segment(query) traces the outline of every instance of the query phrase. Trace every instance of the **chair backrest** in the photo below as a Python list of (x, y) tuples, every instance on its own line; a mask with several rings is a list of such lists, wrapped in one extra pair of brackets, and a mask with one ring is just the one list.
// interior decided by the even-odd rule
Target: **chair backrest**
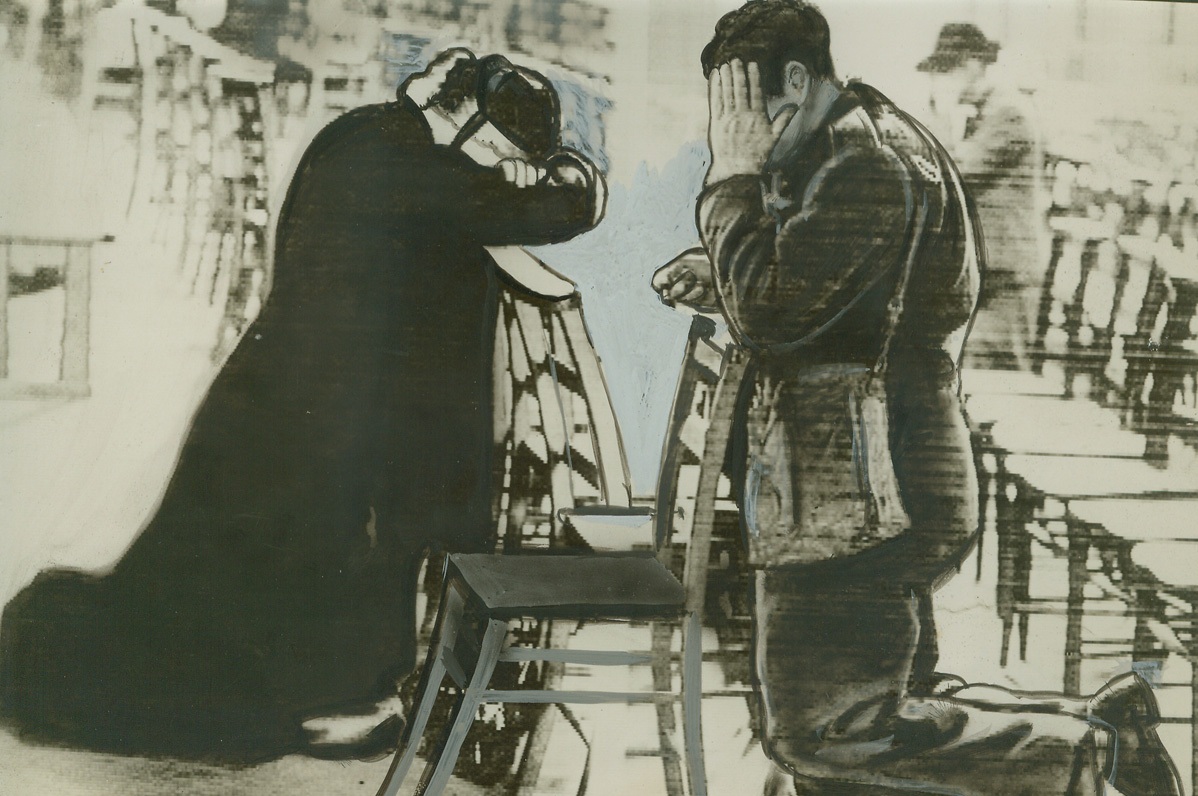
[(557, 546), (564, 520), (560, 510), (583, 506), (630, 506), (631, 482), (619, 430), (599, 360), (587, 331), (578, 294), (560, 300), (544, 299), (504, 288), (501, 292), (495, 356), (494, 418), (496, 457), (502, 479), (495, 508), (499, 539), (506, 550)]
[(664, 443), (655, 504), (657, 508), (655, 537), (658, 548), (676, 539), (689, 537), (693, 525), (698, 469), (703, 463), (712, 408), (724, 361), (725, 348), (712, 340), (716, 328), (713, 320), (697, 314), (692, 319)]
[(1198, 376), (1198, 329), (1195, 324), (1198, 313), (1198, 257), (1162, 241), (1155, 265), (1150, 300), (1146, 300), (1141, 315), (1143, 326), (1138, 328), (1134, 346), (1129, 345), (1139, 362), (1138, 373), (1143, 373), (1143, 380), (1133, 385), (1140, 390), (1128, 395), (1137, 402), (1133, 409), (1142, 409), (1141, 429), (1149, 438), (1148, 455), (1158, 459), (1167, 457), (1167, 438), (1176, 435), (1193, 442), (1198, 435), (1198, 398), (1195, 387)]
[[(1158, 351), (1162, 325), (1178, 295), (1158, 261), (1158, 254), (1173, 256), (1168, 238), (1156, 239), (1166, 209), (1146, 200), (1146, 190), (1131, 189), (1121, 193), (1102, 187), (1097, 176), (1078, 181), (1085, 169), (1061, 160), (1057, 165), (1057, 186), (1050, 226), (1053, 231), (1052, 252), (1042, 291), (1036, 342), (1036, 365), (1041, 371), (1047, 363), (1058, 361), (1064, 373), (1064, 397), (1086, 397), (1120, 409), (1129, 425), (1139, 424), (1147, 410), (1152, 361), (1160, 362)], [(1173, 316), (1185, 315), (1184, 296)], [(1078, 388), (1079, 376), (1086, 378), (1086, 389)], [(1177, 325), (1172, 334), (1181, 335), (1185, 332)]]
[[(1075, 276), (1059, 277), (1045, 289), (1046, 294), (1055, 290), (1052, 313), (1065, 339), (1054, 354), (1064, 362), (1066, 397), (1089, 398), (1118, 411), (1123, 425), (1150, 437), (1145, 454), (1158, 458), (1169, 435), (1180, 430), (1170, 408), (1180, 392), (1183, 404), (1192, 391), (1186, 372), (1198, 351), (1186, 352), (1194, 346), (1193, 317), (1198, 266), (1192, 266), (1194, 280), (1186, 278), (1187, 267), (1177, 261), (1186, 259), (1166, 237), (1156, 240), (1140, 235), (1123, 234), (1107, 241), (1094, 234), (1086, 240)], [(1083, 374), (1089, 379), (1086, 390), (1076, 390), (1076, 379)], [(1069, 299), (1062, 300), (1062, 283)], [(1171, 274), (1165, 263), (1174, 263)]]
[[(715, 340), (716, 324), (709, 318), (698, 314), (693, 319), (664, 447), (656, 504), (656, 540), (658, 548), (667, 555), (678, 548), (686, 550), (680, 569), (687, 592), (687, 609), (701, 612), (706, 600), (707, 581), (713, 541), (719, 520), (725, 514), (731, 522), (738, 516), (732, 500), (732, 488), (724, 469), (733, 422), (734, 409), (746, 363), (742, 351)], [(680, 562), (671, 561), (678, 570)]]
[(1104, 361), (1108, 353), (1110, 316), (1121, 273), (1114, 243), (1116, 228), (1111, 222), (1075, 215), (1058, 215), (1049, 221), (1053, 234), (1050, 260), (1042, 288), (1035, 340), (1035, 366), (1040, 372), (1048, 362), (1059, 362), (1064, 370), (1065, 396), (1073, 397), (1077, 376), (1094, 373), (1094, 363)]
[(1126, 276), (1116, 309), (1112, 331), (1112, 350), (1104, 375), (1111, 391), (1109, 403), (1117, 407), (1125, 425), (1135, 428), (1142, 423), (1146, 398), (1144, 388), (1150, 372), (1150, 351), (1160, 314), (1166, 303), (1167, 284), (1162, 270), (1157, 263), (1158, 242), (1136, 237), (1120, 238), (1120, 248)]
[(586, 543), (603, 550), (657, 549), (660, 558), (684, 581), (688, 596), (688, 610), (699, 611), (705, 603), (713, 543), (741, 544), (737, 530), (719, 537), (720, 519), (738, 530), (738, 516), (725, 466), (735, 403), (744, 370), (744, 355), (716, 339), (717, 326), (711, 317), (696, 315), (692, 319), (664, 445), (657, 491), (653, 507), (589, 505), (563, 514)]

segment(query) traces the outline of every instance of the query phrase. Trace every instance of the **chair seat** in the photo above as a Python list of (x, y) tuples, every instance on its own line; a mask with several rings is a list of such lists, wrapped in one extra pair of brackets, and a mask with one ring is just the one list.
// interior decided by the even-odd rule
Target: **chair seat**
[[(1089, 426), (1081, 428), (1054, 421), (1057, 410), (1043, 415), (1029, 414), (996, 422), (991, 432), (993, 443), (998, 448), (1011, 454), (1026, 454), (1031, 453), (1082, 456), (1140, 458), (1145, 454), (1146, 439), (1143, 435), (1124, 429), (1105, 426)], [(1067, 407), (1063, 406), (1057, 408), (1062, 414)], [(1074, 404), (1060, 400), (1060, 404)]]
[(1132, 560), (1138, 565), (1149, 571), (1163, 584), (1188, 593), (1192, 599), (1198, 598), (1198, 543), (1190, 542), (1148, 542), (1136, 546), (1132, 551)]
[(966, 396), (983, 395), (1026, 395), (1061, 396), (1064, 392), (1064, 385), (1060, 378), (1053, 378), (1024, 371), (1000, 370), (981, 368), (964, 368), (961, 372), (962, 391)]
[(1118, 428), (1119, 419), (1117, 414), (1087, 400), (1073, 399), (1047, 395), (995, 394), (976, 394), (968, 396), (964, 405), (971, 424), (986, 423), (1019, 422), (1032, 423), (1039, 427), (1046, 427), (1050, 425), (1107, 427)]
[[(1124, 499), (1104, 500), (1099, 499), (1076, 501), (1070, 504), (1070, 513), (1080, 521), (1102, 527), (1111, 534), (1127, 541), (1198, 541), (1198, 500), (1178, 499)], [(1194, 562), (1194, 567), (1198, 570), (1198, 562)]]
[(1054, 216), (1049, 219), (1048, 224), (1056, 232), (1064, 233), (1076, 240), (1101, 240), (1111, 237), (1114, 231), (1111, 225), (1105, 221), (1084, 216)]
[(1059, 498), (1118, 496), (1134, 497), (1140, 495), (1169, 493), (1198, 496), (1198, 469), (1191, 464), (1163, 469), (1159, 469), (1142, 460), (1070, 456), (1013, 455), (1005, 460), (1007, 470), (1025, 480), (1029, 485), (1047, 495)]
[(495, 616), (558, 615), (608, 617), (658, 616), (680, 612), (685, 604), (685, 590), (676, 577), (655, 557), (620, 555), (520, 555), (456, 554), (449, 557), (450, 567), (456, 571), (474, 594)]

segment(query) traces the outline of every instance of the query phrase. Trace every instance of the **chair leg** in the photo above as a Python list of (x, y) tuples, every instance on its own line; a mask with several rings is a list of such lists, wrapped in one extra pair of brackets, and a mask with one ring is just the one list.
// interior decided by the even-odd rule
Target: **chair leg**
[(683, 648), (682, 699), (684, 742), (691, 796), (706, 796), (707, 788), (702, 740), (701, 708), (702, 690), (701, 676), (703, 649), (701, 620), (698, 612), (692, 612), (686, 618), (683, 628), (682, 644)]
[[(517, 772), (517, 785), (513, 792), (518, 794), (535, 792), (543, 764), (546, 751), (553, 732), (555, 718), (559, 712), (565, 713), (560, 705), (558, 712), (546, 709), (539, 719), (526, 744)], [(567, 647), (572, 628), (577, 624), (558, 620), (549, 622), (547, 637), (547, 645), (549, 649), (562, 649)], [(544, 663), (546, 668), (541, 687), (546, 690), (559, 690), (565, 669), (565, 663), (554, 661)]]
[(1191, 757), (1191, 796), (1198, 794), (1198, 600), (1191, 597), (1189, 623), (1189, 644), (1187, 650), (1191, 671), (1191, 719), (1190, 723), (1192, 752)]
[(1019, 637), (1019, 657), (1021, 662), (1026, 662), (1027, 658), (1030, 618), (1030, 613), (1026, 611), (1020, 614), (1018, 627)]
[[(684, 796), (685, 792), (679, 756), (674, 742), (676, 729), (675, 706), (672, 702), (662, 702), (656, 703), (659, 743), (667, 796)], [(672, 690), (673, 665), (671, 659), (671, 648), (675, 627), (673, 623), (653, 622), (650, 627), (653, 658), (651, 666), (654, 691), (667, 692)]]
[(489, 682), (499, 658), (507, 633), (507, 622), (502, 620), (489, 620), (480, 648), (477, 661), (469, 683), (459, 695), (450, 717), (449, 729), (435, 755), (431, 755), (420, 784), (416, 791), (417, 796), (440, 796), (453, 772), (461, 747), (472, 724), (477, 710), (482, 701), (482, 694)]
[(1074, 527), (1069, 530), (1068, 547), (1068, 596), (1067, 601), (1063, 692), (1071, 696), (1080, 696), (1082, 637), (1085, 603), (1085, 586), (1088, 580), (1087, 563), (1089, 551), (1088, 533), (1082, 528)]
[(1001, 623), (1002, 627), (1001, 632), (1000, 657), (999, 663), (1000, 667), (1004, 668), (1008, 665), (1009, 655), (1010, 639), (1014, 626), (1013, 614), (1009, 615), (1004, 614), (1001, 618)]
[(418, 691), (419, 697), (414, 701), (395, 762), (379, 792), (379, 796), (398, 796), (399, 789), (413, 763), (446, 671), (444, 660), (447, 644), (456, 637), (463, 616), (465, 604), (462, 596), (454, 590), (444, 597), (438, 620), (438, 627), (429, 651)]

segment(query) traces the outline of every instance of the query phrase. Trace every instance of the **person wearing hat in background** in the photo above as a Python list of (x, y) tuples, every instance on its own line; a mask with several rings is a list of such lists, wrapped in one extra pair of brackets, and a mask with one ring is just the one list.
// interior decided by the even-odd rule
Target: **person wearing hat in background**
[[(45, 570), (7, 605), (0, 630), (0, 717), (30, 739), (126, 754), (250, 762), (312, 748), (302, 723), (310, 717), (366, 710), (396, 692), (398, 679), (414, 668), (416, 576), (424, 550), (487, 551), (493, 543), (493, 356), (500, 281), (506, 279), (485, 247), (560, 242), (596, 225), (603, 209), (602, 177), (588, 161), (557, 157), (561, 124), (557, 94), (544, 77), (494, 57), (453, 49), (402, 86), (396, 101), (353, 109), (320, 131), (300, 161), (279, 215), (273, 286), (264, 306), (224, 365), (195, 414), (164, 496), (130, 548), (107, 574)], [(403, 722), (393, 722), (364, 743), (395, 743)]]
[(1040, 178), (1044, 155), (1027, 102), (1016, 92), (999, 86), (991, 79), (990, 68), (996, 61), (1001, 46), (971, 23), (948, 23), (941, 28), (934, 52), (916, 67), (929, 76), (931, 82), (929, 125), (951, 154), (974, 198), (986, 238), (987, 272), (965, 359), (968, 366), (1030, 370), (1039, 300), (1047, 260)]

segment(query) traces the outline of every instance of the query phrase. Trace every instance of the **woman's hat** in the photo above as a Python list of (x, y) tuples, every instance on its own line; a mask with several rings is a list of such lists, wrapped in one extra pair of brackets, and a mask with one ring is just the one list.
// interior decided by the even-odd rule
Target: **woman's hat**
[(560, 108), (558, 94), (549, 80), (538, 72), (514, 65), (502, 55), (489, 55), (479, 62), (478, 88), (477, 95), (480, 112), (497, 130), (536, 160), (547, 159), (560, 145)]
[(1000, 46), (998, 42), (988, 39), (977, 26), (971, 23), (947, 23), (940, 31), (934, 53), (919, 64), (917, 70), (923, 72), (947, 72), (960, 66), (970, 59), (978, 59), (987, 65), (995, 62)]

